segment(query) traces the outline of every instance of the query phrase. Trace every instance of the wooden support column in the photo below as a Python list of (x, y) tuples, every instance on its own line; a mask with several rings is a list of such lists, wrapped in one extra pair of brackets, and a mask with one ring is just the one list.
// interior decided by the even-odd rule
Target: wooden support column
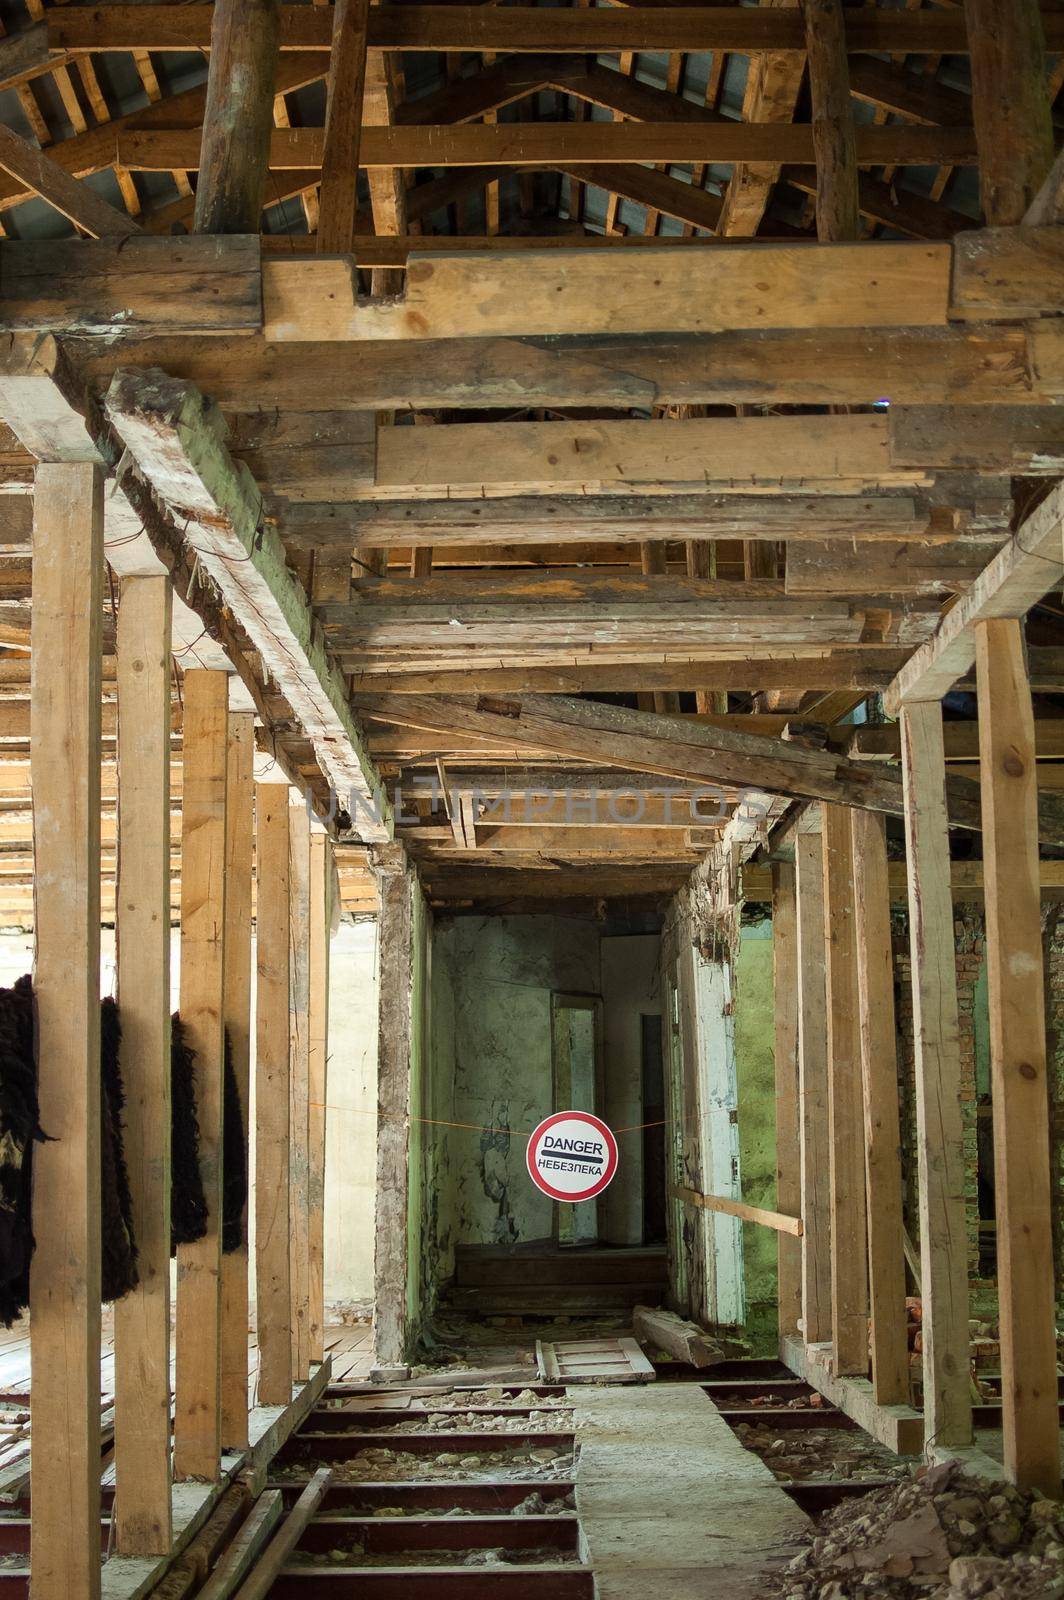
[(906, 1311), (899, 1111), (889, 885), (885, 822), (880, 815), (856, 807), (850, 813), (853, 864), (860, 1048), (864, 1114), (872, 1376), (874, 1398), (878, 1404), (908, 1404), (910, 1396)]
[(824, 964), (824, 884), (822, 847), (820, 833), (798, 834), (795, 844), (798, 967), (799, 1119), (802, 1235), (802, 1331), (806, 1344), (823, 1342), (831, 1338), (830, 1157), (826, 999)]
[(310, 1070), (310, 1041), (309, 1036), (311, 896), (310, 821), (305, 803), (295, 791), (290, 791), (289, 834), (290, 998), (290, 1160), (289, 1227), (291, 1265), (293, 1376), (297, 1382), (309, 1379), (310, 1354), (309, 1074)]
[(373, 1327), (375, 1368), (379, 1371), (406, 1370), (407, 1316), (410, 1091), (413, 967), (412, 882), (405, 865), (389, 865), (379, 870), (379, 992), (377, 1170), (374, 1267), (375, 1295)]
[(998, 226), (1020, 224), (1051, 168), (1054, 155), (1052, 119), (1046, 80), (1046, 46), (1038, 0), (964, 0), (970, 56), (973, 116), (979, 155), (980, 190), (987, 224)]
[(226, 817), (228, 673), (194, 668), (184, 675), (180, 982), (180, 1014), (188, 1044), (194, 1052), (200, 1167), (209, 1212), (205, 1238), (178, 1247), (174, 1448), (175, 1478), (213, 1480), (218, 1476), (221, 1450), (221, 1219), (223, 1115), (223, 1023), (225, 960)]
[(868, 1284), (864, 1144), (854, 918), (853, 858), (848, 808), (832, 805), (823, 807), (823, 846), (825, 885), (825, 955), (826, 971), (830, 1147), (831, 1235), (834, 1371), (836, 1376), (865, 1375), (868, 1368)]
[(1040, 914), (1036, 775), (1033, 714), (1024, 656), (1022, 621), (1005, 619), (977, 624), (976, 635), (986, 926), (994, 1131), (998, 1290), (1001, 1345), (1004, 1457), (1007, 1476), (1021, 1487), (1058, 1497), (1061, 1479), (1057, 1387), (1045, 1013)]
[(357, 216), (357, 186), (365, 85), (369, 0), (336, 0), (322, 157), (318, 244), (319, 252), (353, 251)]
[(256, 1000), (256, 1319), (259, 1354), (258, 1403), (264, 1405), (286, 1404), (291, 1400), (293, 1371), (289, 1229), (290, 1158), (289, 913), (289, 807), (287, 786), (278, 782), (256, 784)]
[[(776, 1210), (792, 1217), (801, 1214), (798, 1054), (798, 959), (795, 872), (793, 864), (780, 862), (772, 867), (772, 912), (776, 1129)], [(778, 1315), (780, 1340), (797, 1333), (802, 1309), (802, 1265), (800, 1240), (782, 1232), (777, 1235)]]
[(333, 863), (331, 839), (319, 828), (312, 831), (310, 843), (310, 907), (309, 1078), (309, 1342), (311, 1363), (324, 1359), (324, 1219), (326, 1131), (327, 1121), (329, 969), (331, 932)]
[(280, 22), (280, 0), (217, 0), (213, 7), (210, 62), (193, 227), (197, 233), (259, 234), (269, 157)]
[(850, 90), (842, 0), (803, 0), (817, 178), (816, 211), (818, 237), (821, 241), (850, 240), (859, 237), (860, 221), (856, 139)]
[(118, 710), (118, 878), (116, 894), (116, 932), (121, 1071), (125, 1096), (124, 1139), (138, 1257), (139, 1285), (114, 1307), (116, 1520), (117, 1550), (122, 1556), (152, 1556), (169, 1552), (171, 1541), (170, 1228), (171, 1061), (170, 980), (171, 895), (170, 876), (171, 586), (168, 577), (136, 576), (122, 581), (117, 628)]
[(100, 1593), (100, 1039), (99, 1018), (101, 646), (103, 547), (102, 483), (99, 468), (89, 463), (38, 466), (35, 480), (33, 546), (36, 600), (32, 625), (31, 688), (31, 770), (34, 800), (35, 981), (40, 1117), (52, 1140), (36, 1146), (33, 1158), (35, 1252), (31, 1277), (31, 1353), (34, 1372), (32, 1478), (33, 1600), (96, 1600)]
[[(228, 730), (226, 858), (226, 927), (224, 999), (224, 1025), (242, 1113), (245, 1162), (247, 1166), (250, 1125), (252, 867), (254, 827), (254, 715), (250, 712), (230, 712)], [(245, 1205), (241, 1247), (222, 1256), (222, 1443), (226, 1449), (244, 1449), (248, 1443), (248, 1390), (249, 1256), (247, 1238), (247, 1209)]]
[(942, 715), (939, 702), (919, 702), (902, 709), (901, 725), (913, 1003), (917, 1128), (925, 1439), (946, 1446), (971, 1443), (972, 1429), (969, 1371), (969, 1324), (959, 1032)]

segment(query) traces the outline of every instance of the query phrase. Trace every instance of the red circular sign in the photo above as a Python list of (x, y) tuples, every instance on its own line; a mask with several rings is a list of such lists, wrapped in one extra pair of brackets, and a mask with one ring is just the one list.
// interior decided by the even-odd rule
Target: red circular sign
[(527, 1167), (533, 1182), (541, 1191), (558, 1201), (573, 1203), (594, 1198), (606, 1188), (616, 1174), (618, 1163), (617, 1141), (611, 1129), (593, 1114), (581, 1111), (562, 1111), (543, 1120), (530, 1136), (526, 1153)]

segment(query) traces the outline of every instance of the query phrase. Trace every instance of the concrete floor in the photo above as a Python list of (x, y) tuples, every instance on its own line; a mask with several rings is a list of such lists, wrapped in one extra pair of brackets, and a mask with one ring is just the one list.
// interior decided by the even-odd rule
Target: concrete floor
[(766, 1567), (785, 1564), (794, 1554), (810, 1520), (786, 1495), (762, 1461), (744, 1448), (698, 1385), (657, 1383), (641, 1386), (572, 1390), (580, 1451), (577, 1475), (577, 1506), (597, 1579), (599, 1600), (647, 1600), (648, 1595), (668, 1596), (668, 1600), (753, 1600), (761, 1594), (759, 1575)]

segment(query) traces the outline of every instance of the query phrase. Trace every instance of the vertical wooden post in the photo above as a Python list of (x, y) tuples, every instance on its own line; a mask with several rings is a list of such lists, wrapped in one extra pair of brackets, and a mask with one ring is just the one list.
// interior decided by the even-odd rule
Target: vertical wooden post
[(1005, 1469), (1009, 1479), (1023, 1488), (1058, 1496), (1061, 1482), (1051, 1215), (1050, 1148), (1039, 880), (1037, 797), (1033, 712), (1024, 656), (1022, 621), (1004, 619), (978, 623), (976, 634), (988, 978), (994, 1132), (998, 1283)]
[(1038, 0), (964, 0), (969, 41), (973, 115), (978, 148), (980, 185), (984, 214), (989, 225), (1019, 225), (1053, 163), (1054, 149), (1052, 118), (1046, 79), (1046, 45)]
[(178, 1248), (174, 1449), (175, 1478), (217, 1478), (221, 1449), (221, 1217), (223, 1110), (223, 1044), (228, 674), (197, 668), (184, 673), (180, 1013), (189, 1046), (194, 1050), (200, 1166), (209, 1213), (205, 1238)]
[(369, 0), (336, 0), (324, 133), (318, 233), (318, 250), (325, 252), (352, 251), (356, 226), (359, 149), (365, 89)]
[(795, 849), (798, 964), (799, 1116), (802, 1236), (802, 1330), (806, 1344), (823, 1342), (831, 1337), (830, 1158), (826, 998), (824, 967), (824, 892), (821, 835), (810, 833), (797, 836)]
[[(253, 797), (254, 714), (242, 711), (229, 714), (227, 763), (226, 908), (224, 1023), (243, 1119), (245, 1166), (248, 1159), (250, 1102), (252, 871), (254, 819)], [(248, 1366), (249, 1260), (247, 1240), (247, 1214), (246, 1207), (241, 1248), (222, 1255), (222, 1443), (227, 1449), (244, 1449), (248, 1443)]]
[(291, 1161), (289, 1207), (292, 1309), (293, 1366), (296, 1382), (309, 1378), (310, 1348), (309, 1074), (310, 1070), (309, 1009), (311, 975), (310, 970), (310, 820), (305, 802), (293, 792), (289, 812), (290, 1003), (290, 1139)]
[(407, 1314), (410, 1088), (413, 965), (411, 883), (407, 869), (391, 866), (380, 871), (377, 1186), (374, 1265), (375, 1297), (373, 1327), (375, 1368), (382, 1372), (406, 1368)]
[(320, 827), (311, 833), (310, 896), (309, 1095), (309, 1252), (310, 1266), (309, 1299), (310, 1319), (309, 1326), (310, 1360), (317, 1363), (324, 1359), (324, 1212), (328, 1074), (328, 1032), (329, 972), (332, 902), (332, 844)]
[(36, 1237), (30, 1295), (34, 1433), (31, 1458), (33, 1600), (96, 1600), (100, 1593), (100, 1054), (99, 1009), (102, 491), (100, 469), (88, 463), (38, 465), (35, 484), (33, 546), (35, 597), (31, 665), (31, 769), (34, 800), (35, 977), (40, 1116), (52, 1140), (34, 1151), (34, 1226)]
[(289, 811), (287, 786), (277, 783), (256, 784), (256, 999), (256, 1319), (259, 1354), (258, 1403), (265, 1405), (288, 1404), (292, 1394), (291, 1278), (289, 1244), (290, 1139), (289, 1002)]
[[(791, 863), (774, 863), (772, 870), (772, 910), (776, 1132), (776, 1207), (783, 1214), (800, 1215), (801, 1202), (798, 1059), (798, 963), (795, 870)], [(801, 1242), (789, 1234), (777, 1234), (778, 1319), (780, 1339), (797, 1333), (801, 1314)]]
[(216, 0), (213, 10), (210, 62), (196, 195), (194, 228), (197, 233), (259, 234), (269, 157), (280, 22), (280, 0)]
[(817, 179), (816, 210), (818, 239), (824, 241), (856, 239), (859, 234), (858, 175), (855, 132), (849, 77), (842, 0), (802, 0), (805, 23)]
[(924, 1437), (942, 1445), (964, 1445), (972, 1439), (963, 1148), (960, 1100), (961, 1074), (942, 717), (938, 701), (910, 705), (902, 711), (901, 726), (914, 1027), (922, 1309)]
[(868, 1280), (863, 1113), (859, 1053), (856, 956), (854, 924), (853, 861), (848, 807), (823, 806), (823, 840), (825, 883), (825, 943), (828, 1026), (833, 1337), (836, 1375), (866, 1375), (868, 1367)]
[(120, 1051), (125, 1104), (125, 1146), (138, 1257), (139, 1285), (114, 1308), (117, 1549), (121, 1555), (146, 1556), (168, 1553), (171, 1543), (170, 1229), (170, 1054), (170, 878), (171, 586), (168, 577), (131, 576), (122, 581), (117, 630), (118, 702), (118, 876), (116, 894), (117, 972), (122, 1034)]
[(850, 814), (854, 879), (855, 929), (867, 1195), (872, 1378), (875, 1401), (880, 1404), (907, 1404), (910, 1396), (906, 1314), (899, 1111), (888, 866), (884, 817), (855, 807)]

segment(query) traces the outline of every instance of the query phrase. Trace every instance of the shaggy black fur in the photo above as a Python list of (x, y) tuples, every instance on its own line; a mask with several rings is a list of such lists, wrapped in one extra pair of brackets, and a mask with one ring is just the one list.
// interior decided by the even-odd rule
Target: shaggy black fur
[(138, 1284), (137, 1249), (134, 1237), (132, 1200), (123, 1141), (123, 1112), (125, 1101), (120, 1064), (121, 1030), (118, 1009), (114, 1000), (108, 996), (101, 1004), (101, 1160), (102, 1182), (102, 1301), (111, 1303), (129, 1293)]
[(199, 1162), (199, 1130), (195, 1093), (194, 1070), (195, 1054), (187, 1042), (179, 1016), (175, 1013), (172, 1019), (172, 1053), (171, 1058), (172, 1116), (171, 1255), (176, 1254), (177, 1245), (191, 1243), (204, 1237), (207, 1231), (208, 1209)]
[(223, 1188), (222, 1249), (225, 1254), (239, 1250), (244, 1241), (244, 1212), (248, 1195), (247, 1155), (242, 1107), (232, 1057), (232, 1046), (229, 1034), (226, 1029), (224, 1065)]
[(19, 979), (13, 989), (0, 989), (0, 1323), (9, 1328), (29, 1303), (29, 1264), (34, 1250), (31, 1209), (33, 1143), (47, 1138), (39, 1124), (32, 985), (29, 976)]

